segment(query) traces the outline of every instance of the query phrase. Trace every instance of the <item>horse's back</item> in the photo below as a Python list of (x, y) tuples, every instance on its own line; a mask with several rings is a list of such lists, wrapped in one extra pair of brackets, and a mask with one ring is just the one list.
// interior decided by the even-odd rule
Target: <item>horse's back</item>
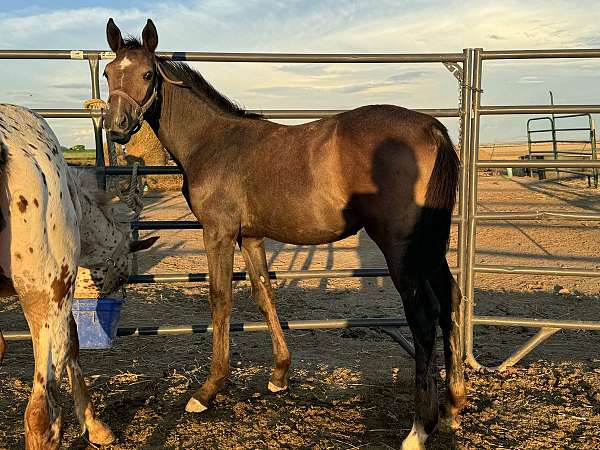
[(31, 283), (30, 277), (42, 276), (39, 272), (45, 266), (49, 271), (61, 263), (60, 259), (72, 260), (79, 248), (79, 238), (77, 228), (77, 212), (71, 198), (70, 180), (66, 163), (60, 152), (60, 146), (56, 137), (44, 119), (32, 111), (19, 106), (0, 104), (0, 144), (2, 148), (3, 160), (0, 170), (0, 211), (2, 215), (0, 222), (0, 267), (4, 275), (17, 283), (16, 277), (22, 279), (24, 283)]

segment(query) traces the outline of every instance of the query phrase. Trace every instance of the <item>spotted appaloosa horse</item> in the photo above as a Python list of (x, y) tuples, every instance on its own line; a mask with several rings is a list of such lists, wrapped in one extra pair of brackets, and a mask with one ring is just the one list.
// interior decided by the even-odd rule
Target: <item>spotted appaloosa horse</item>
[[(107, 444), (115, 439), (108, 427), (96, 417), (78, 360), (79, 347), (76, 326), (71, 313), (77, 266), (90, 267), (93, 278), (104, 295), (113, 291), (128, 277), (130, 252), (148, 248), (156, 239), (130, 243), (129, 228), (118, 223), (105, 196), (98, 192), (93, 177), (90, 181), (69, 169), (62, 155), (58, 140), (44, 119), (35, 113), (19, 106), (0, 104), (0, 295), (18, 295), (32, 335), (35, 363), (33, 388), (25, 413), (25, 440), (27, 449), (59, 449), (61, 436), (61, 409), (57, 401), (58, 387), (66, 366), (74, 399), (77, 417), (92, 443)], [(5, 343), (0, 333), (0, 361), (4, 354)]]

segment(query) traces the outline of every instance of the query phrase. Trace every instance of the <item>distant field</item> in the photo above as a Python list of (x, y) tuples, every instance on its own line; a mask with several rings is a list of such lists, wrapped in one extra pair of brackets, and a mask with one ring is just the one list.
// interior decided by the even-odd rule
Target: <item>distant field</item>
[(95, 150), (77, 151), (65, 150), (67, 151), (63, 151), (63, 155), (69, 164), (76, 165), (80, 165), (93, 164), (95, 160)]

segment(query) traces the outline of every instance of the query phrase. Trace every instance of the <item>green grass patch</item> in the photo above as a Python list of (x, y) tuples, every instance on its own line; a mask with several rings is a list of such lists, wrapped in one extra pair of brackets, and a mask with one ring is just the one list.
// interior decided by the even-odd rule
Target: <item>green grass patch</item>
[(64, 157), (68, 160), (71, 159), (95, 159), (96, 154), (95, 150), (75, 151), (69, 150), (67, 150), (63, 152)]

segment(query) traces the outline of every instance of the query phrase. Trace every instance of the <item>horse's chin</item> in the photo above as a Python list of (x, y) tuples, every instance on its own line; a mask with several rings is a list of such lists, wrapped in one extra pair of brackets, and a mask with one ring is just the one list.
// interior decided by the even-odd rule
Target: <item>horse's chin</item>
[(123, 145), (127, 144), (130, 140), (131, 139), (131, 135), (130, 134), (120, 133), (112, 131), (110, 131), (107, 135), (108, 139), (116, 143)]

